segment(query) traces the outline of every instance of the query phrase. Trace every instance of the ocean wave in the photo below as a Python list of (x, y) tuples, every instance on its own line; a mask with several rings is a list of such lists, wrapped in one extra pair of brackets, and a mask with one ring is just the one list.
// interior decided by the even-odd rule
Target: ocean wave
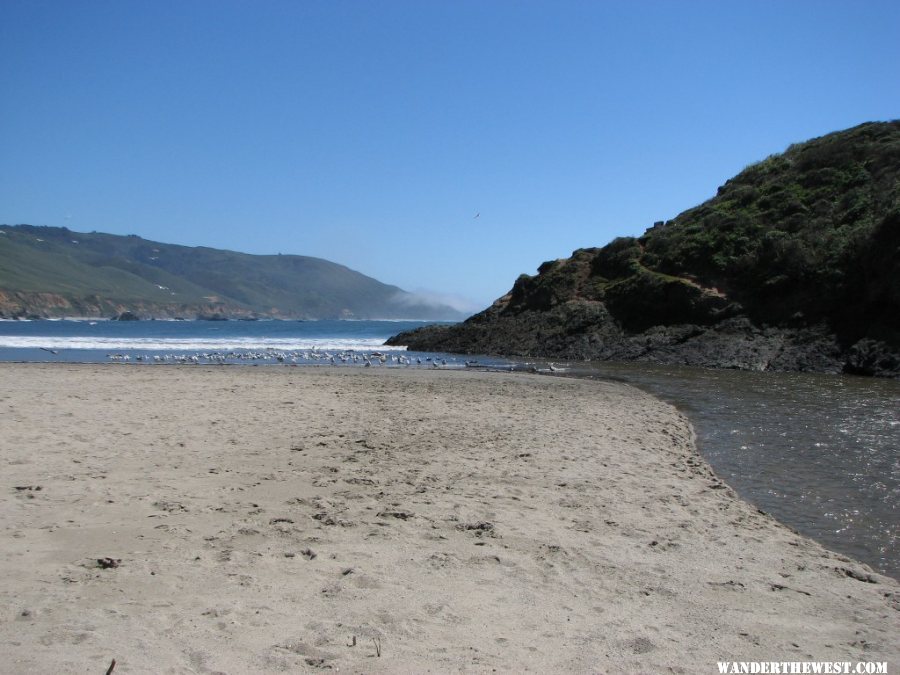
[(294, 337), (276, 338), (263, 336), (207, 338), (144, 338), (33, 336), (0, 336), (0, 348), (12, 349), (97, 350), (106, 351), (115, 350), (167, 352), (171, 351), (209, 352), (263, 350), (270, 349), (286, 351), (305, 350), (340, 351), (405, 351), (407, 347), (385, 346), (383, 338), (320, 338)]

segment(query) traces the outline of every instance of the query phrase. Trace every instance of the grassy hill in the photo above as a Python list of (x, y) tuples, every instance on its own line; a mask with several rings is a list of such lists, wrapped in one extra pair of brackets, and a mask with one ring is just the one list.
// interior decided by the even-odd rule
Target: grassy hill
[(187, 247), (149, 241), (136, 236), (122, 236), (99, 233), (76, 233), (65, 228), (0, 225), (0, 316), (107, 316), (129, 311), (146, 318), (214, 316), (292, 318), (393, 318), (448, 319), (461, 318), (453, 308), (416, 301), (414, 295), (323, 259), (293, 255), (254, 255), (203, 247)]
[(428, 329), (396, 337), (395, 342), (421, 349), (585, 359), (630, 359), (736, 368), (900, 373), (900, 122), (870, 123), (801, 143), (750, 166), (720, 187), (714, 197), (668, 221), (656, 223), (640, 237), (621, 237), (600, 248), (576, 250), (570, 258), (542, 263), (536, 276), (521, 275), (508, 295), (457, 327)]

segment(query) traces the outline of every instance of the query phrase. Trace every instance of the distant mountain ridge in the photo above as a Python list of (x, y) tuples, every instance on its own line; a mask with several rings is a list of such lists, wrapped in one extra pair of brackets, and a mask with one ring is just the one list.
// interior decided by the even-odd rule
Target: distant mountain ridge
[(425, 328), (393, 337), (390, 342), (423, 350), (587, 360), (639, 360), (662, 363), (763, 370), (840, 372), (900, 376), (900, 121), (865, 124), (793, 146), (746, 169), (719, 188), (715, 197), (647, 230), (641, 237), (620, 237), (602, 248), (577, 249), (570, 258), (544, 262), (535, 276), (521, 275), (510, 292), (484, 311), (455, 326)]
[(397, 287), (383, 283), (341, 265), (319, 258), (296, 255), (255, 255), (203, 247), (191, 247), (155, 242), (135, 236), (74, 232), (63, 227), (20, 225), (0, 225), (0, 318), (36, 317), (47, 318), (70, 316), (111, 317), (127, 312), (142, 318), (410, 319), (460, 319), (460, 312), (448, 306), (427, 302)]

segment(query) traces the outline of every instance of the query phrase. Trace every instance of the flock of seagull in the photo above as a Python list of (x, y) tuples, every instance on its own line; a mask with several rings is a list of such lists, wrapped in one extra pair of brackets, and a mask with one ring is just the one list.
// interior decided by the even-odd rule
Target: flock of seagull
[[(335, 352), (315, 350), (281, 351), (271, 348), (261, 351), (237, 351), (198, 353), (194, 354), (134, 355), (115, 353), (106, 354), (109, 361), (128, 362), (132, 361), (160, 364), (221, 364), (254, 361), (287, 364), (293, 364), (358, 365), (363, 367), (384, 366), (422, 366), (435, 368), (448, 367), (459, 367), (451, 357), (449, 366), (447, 359), (438, 357), (410, 357), (403, 354), (396, 355), (377, 351), (361, 352), (350, 350)], [(467, 361), (463, 366), (472, 367), (481, 365), (474, 361)]]
[(291, 365), (318, 365), (376, 367), (421, 367), (438, 369), (475, 368), (486, 370), (509, 371), (519, 370), (537, 373), (561, 373), (569, 371), (569, 367), (561, 367), (553, 363), (536, 364), (532, 363), (508, 364), (480, 362), (476, 360), (467, 360), (461, 363), (452, 357), (446, 358), (438, 356), (397, 354), (374, 351), (324, 351), (316, 349), (283, 351), (271, 347), (261, 351), (237, 351), (155, 355), (118, 353), (107, 353), (108, 360), (116, 362), (135, 362), (156, 364), (219, 365), (252, 362)]

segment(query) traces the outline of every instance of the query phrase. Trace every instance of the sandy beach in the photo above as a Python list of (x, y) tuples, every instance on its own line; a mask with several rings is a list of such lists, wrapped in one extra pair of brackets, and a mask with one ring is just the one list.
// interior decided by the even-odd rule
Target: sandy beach
[(0, 364), (0, 604), (0, 673), (103, 673), (116, 658), (115, 673), (434, 672), (714, 673), (717, 661), (888, 661), (888, 673), (900, 667), (900, 588), (896, 582), (800, 536), (736, 497), (697, 454), (690, 423), (672, 407), (624, 384), (514, 374), (399, 369)]

